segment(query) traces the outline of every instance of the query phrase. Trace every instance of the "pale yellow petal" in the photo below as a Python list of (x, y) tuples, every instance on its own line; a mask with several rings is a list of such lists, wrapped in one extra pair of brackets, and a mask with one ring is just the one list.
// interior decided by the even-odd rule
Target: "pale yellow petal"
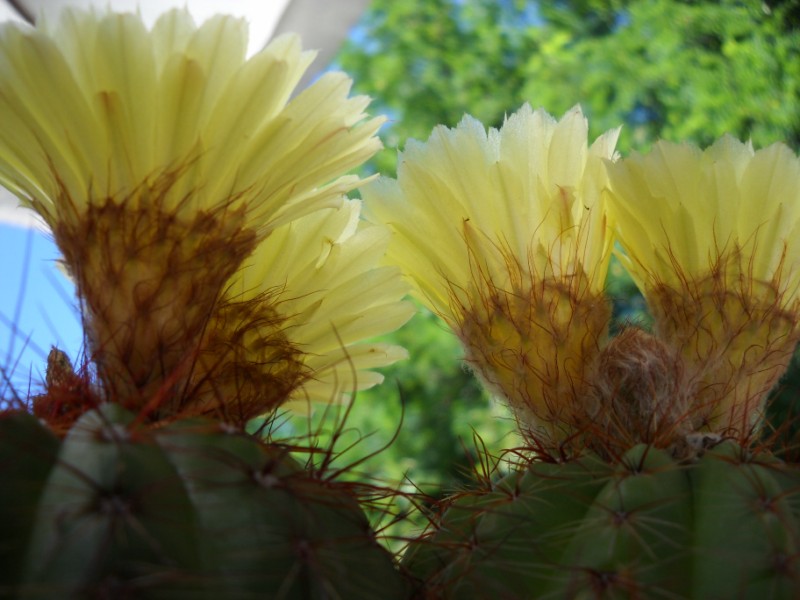
[(192, 38), (197, 28), (189, 10), (170, 10), (161, 15), (156, 21), (152, 29), (152, 37), (153, 48), (159, 67), (159, 71), (176, 55), (185, 55), (187, 46)]
[(788, 236), (800, 215), (798, 204), (798, 158), (784, 145), (778, 144), (756, 152), (748, 145), (726, 135), (704, 152), (694, 146), (659, 142), (648, 156), (634, 155), (608, 167), (611, 178), (611, 211), (629, 260), (639, 264), (632, 269), (640, 287), (645, 289), (651, 280), (679, 286), (684, 277), (702, 277), (723, 257), (738, 249), (745, 250), (749, 256), (747, 269), (757, 280), (770, 281), (779, 268), (795, 267), (781, 262), (786, 241), (794, 248), (793, 238)]
[(381, 377), (367, 370), (390, 364), (405, 354), (395, 347), (365, 343), (370, 339), (391, 332), (405, 323), (413, 315), (414, 307), (403, 299), (409, 289), (397, 268), (379, 265), (389, 240), (389, 231), (382, 227), (359, 222), (360, 201), (341, 200), (338, 208), (321, 210), (277, 228), (261, 243), (243, 269), (236, 275), (228, 293), (229, 298), (246, 301), (264, 292), (271, 292), (271, 304), (284, 320), (282, 330), (289, 343), (299, 351), (307, 372), (306, 381), (291, 394), (293, 399), (334, 401), (349, 393), (376, 383)]
[(607, 179), (601, 160), (612, 158), (616, 131), (608, 134), (588, 151), (588, 124), (577, 107), (558, 121), (542, 110), (534, 111), (527, 105), (507, 118), (502, 128), (486, 130), (477, 120), (467, 116), (453, 129), (437, 126), (426, 143), (409, 142), (399, 157), (397, 179), (372, 182), (361, 190), (371, 220), (387, 223), (394, 233), (388, 252), (389, 261), (401, 267), (414, 286), (415, 295), (454, 328), (465, 347), (467, 360), (492, 392), (505, 397), (523, 421), (533, 427), (544, 427), (555, 437), (565, 434), (558, 421), (580, 397), (586, 374), (606, 334), (611, 311), (602, 294), (612, 241), (600, 196)]
[[(383, 120), (366, 117), (367, 97), (350, 97), (351, 81), (343, 74), (327, 74), (295, 96), (295, 89), (313, 57), (292, 34), (275, 40), (253, 58), (246, 58), (247, 26), (244, 20), (218, 15), (197, 27), (186, 9), (168, 12), (149, 30), (138, 14), (68, 8), (58, 19), (44, 19), (37, 27), (8, 23), (0, 27), (0, 181), (45, 218), (77, 287), (91, 356), (104, 394), (134, 407), (148, 402), (165, 385), (173, 386), (159, 419), (189, 408), (199, 414), (220, 410), (218, 390), (246, 393), (238, 385), (264, 391), (270, 363), (284, 388), (269, 391), (278, 403), (299, 378), (294, 347), (279, 328), (290, 315), (280, 315), (265, 299), (291, 284), (292, 263), (283, 265), (283, 280), (271, 280), (267, 288), (234, 275), (254, 249), (276, 229), (317, 211), (342, 206), (342, 194), (357, 187), (362, 179), (346, 172), (360, 165), (381, 147), (376, 132)], [(306, 247), (285, 239), (318, 272), (329, 258), (330, 298), (349, 340), (372, 330), (370, 306), (363, 325), (348, 313), (333, 270), (348, 280), (347, 264), (336, 262), (337, 247), (359, 237), (351, 214), (330, 242), (306, 239), (316, 253), (305, 257)], [(184, 369), (187, 357), (198, 356), (198, 370), (220, 384), (218, 389), (195, 380), (196, 372)], [(239, 372), (233, 366), (242, 354), (257, 353), (263, 361)], [(293, 289), (300, 297), (326, 291), (304, 285)], [(386, 303), (391, 305), (398, 288), (385, 284)], [(236, 301), (256, 287), (263, 293), (247, 302)], [(356, 252), (353, 257), (356, 270), (367, 265)], [(270, 346), (261, 339), (273, 333), (280, 339)], [(220, 360), (224, 370), (210, 374)], [(244, 406), (238, 397), (230, 405)]]
[(256, 230), (263, 232), (316, 209), (335, 205), (335, 197), (358, 186), (360, 178), (343, 174), (363, 162), (381, 147), (375, 133), (383, 120), (365, 118), (365, 97), (348, 97), (351, 81), (342, 74), (327, 74), (290, 101), (294, 89), (314, 55), (301, 49), (297, 36), (282, 36), (250, 59), (246, 59), (247, 26), (243, 20), (219, 15), (196, 27), (186, 9), (165, 13), (149, 31), (137, 15), (95, 10), (66, 9), (58, 19), (44, 19), (39, 29), (7, 23), (0, 31), (0, 83), (6, 80), (1, 100), (11, 123), (0, 132), (0, 148), (7, 148), (5, 161), (21, 166), (26, 176), (8, 176), (7, 184), (54, 218), (58, 195), (70, 198), (72, 207), (113, 198), (121, 202), (143, 186), (158, 185), (162, 206), (179, 212), (247, 207)]
[(648, 156), (635, 155), (609, 166), (610, 185), (609, 209), (633, 277), (645, 295), (654, 318), (655, 333), (683, 359), (692, 387), (691, 426), (704, 431), (735, 431), (750, 437), (758, 424), (766, 397), (787, 367), (800, 336), (798, 290), (800, 250), (796, 235), (800, 218), (800, 159), (783, 143), (759, 151), (727, 135), (704, 151), (692, 145), (658, 142)]

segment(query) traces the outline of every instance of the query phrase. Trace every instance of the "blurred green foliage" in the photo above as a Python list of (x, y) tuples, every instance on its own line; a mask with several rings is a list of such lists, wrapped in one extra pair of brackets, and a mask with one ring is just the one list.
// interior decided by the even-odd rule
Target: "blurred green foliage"
[[(468, 112), (490, 126), (500, 126), (505, 116), (527, 101), (558, 116), (579, 102), (589, 118), (592, 137), (622, 124), (619, 152), (644, 151), (658, 138), (707, 144), (727, 132), (760, 146), (783, 139), (796, 149), (800, 142), (800, 1), (563, 0), (537, 3), (514, 0), (375, 0), (337, 62), (355, 78), (355, 91), (373, 96), (372, 112), (389, 114), (390, 121), (381, 133), (386, 147), (367, 168), (391, 176), (395, 171), (397, 153), (409, 138), (426, 139), (436, 124), (454, 125)], [(394, 483), (407, 475), (426, 492), (435, 495), (462, 485), (476, 457), (473, 427), (493, 454), (516, 445), (513, 420), (505, 409), (491, 402), (461, 363), (458, 342), (434, 316), (424, 310), (408, 326), (388, 338), (408, 348), (412, 358), (386, 371), (386, 384), (359, 395), (337, 448), (348, 448), (356, 439), (367, 436), (338, 460), (356, 462), (385, 446), (404, 420), (391, 447), (356, 468)], [(649, 325), (644, 302), (620, 265), (614, 262), (609, 273), (608, 292), (614, 301), (615, 328), (627, 321)], [(773, 412), (775, 422), (795, 411), (796, 386), (790, 385)], [(800, 381), (800, 371), (793, 369), (786, 382)], [(313, 426), (325, 428), (321, 415), (316, 415)]]
[(624, 154), (633, 148), (644, 152), (655, 139), (688, 140), (705, 145), (727, 132), (762, 146), (781, 139), (796, 147), (800, 139), (800, 1), (739, 0), (705, 1), (647, 0), (562, 0), (542, 3), (513, 0), (374, 0), (354, 37), (339, 55), (338, 63), (356, 79), (356, 90), (374, 97), (373, 111), (389, 114), (392, 120), (382, 136), (388, 149), (375, 160), (377, 171), (392, 175), (397, 152), (408, 138), (426, 139), (436, 124), (455, 125), (466, 112), (490, 126), (500, 126), (505, 116), (526, 101), (559, 116), (579, 102), (588, 116), (593, 136), (624, 124), (619, 148)]

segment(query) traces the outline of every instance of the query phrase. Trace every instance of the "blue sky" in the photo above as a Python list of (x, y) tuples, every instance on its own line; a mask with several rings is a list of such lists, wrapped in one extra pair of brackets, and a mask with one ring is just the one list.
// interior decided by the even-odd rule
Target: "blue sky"
[[(55, 262), (60, 254), (49, 235), (39, 230), (0, 223), (0, 328), (0, 364), (18, 391), (27, 396), (28, 383), (35, 385), (43, 380), (47, 354), (52, 344), (63, 350), (74, 360), (80, 355), (82, 344), (82, 333), (72, 284), (58, 269)], [(6, 387), (0, 382), (0, 392)]]

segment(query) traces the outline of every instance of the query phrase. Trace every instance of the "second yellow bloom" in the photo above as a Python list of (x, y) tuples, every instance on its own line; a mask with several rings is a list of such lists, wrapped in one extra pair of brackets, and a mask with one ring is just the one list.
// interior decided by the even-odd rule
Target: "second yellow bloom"
[(571, 435), (572, 413), (579, 414), (589, 367), (605, 341), (611, 310), (603, 292), (612, 242), (599, 201), (606, 181), (603, 159), (612, 159), (618, 131), (607, 132), (589, 147), (587, 121), (577, 107), (558, 121), (543, 111), (524, 106), (497, 129), (486, 130), (478, 121), (468, 116), (454, 129), (438, 127), (426, 143), (410, 142), (400, 157), (397, 180), (383, 179), (363, 189), (365, 202), (375, 219), (389, 224), (396, 234), (388, 252), (391, 260), (404, 268), (419, 299), (443, 318), (456, 331), (466, 351), (466, 360), (493, 393), (507, 400), (524, 430), (533, 437), (559, 440)]

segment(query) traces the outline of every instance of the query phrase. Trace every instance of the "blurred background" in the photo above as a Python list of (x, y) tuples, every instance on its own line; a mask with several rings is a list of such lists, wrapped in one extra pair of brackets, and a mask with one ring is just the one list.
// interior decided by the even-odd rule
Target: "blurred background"
[[(646, 151), (657, 138), (708, 145), (725, 132), (752, 141), (757, 148), (782, 140), (797, 152), (800, 145), (800, 0), (615, 0), (560, 0), (556, 2), (508, 0), (287, 0), (211, 2), (187, 0), (198, 21), (219, 10), (245, 16), (251, 21), (253, 52), (279, 31), (300, 31), (306, 47), (323, 49), (313, 69), (340, 68), (355, 78), (355, 91), (373, 96), (372, 112), (391, 117), (381, 133), (386, 149), (365, 166), (365, 171), (394, 175), (397, 153), (408, 138), (427, 139), (435, 124), (455, 125), (466, 112), (494, 127), (526, 101), (559, 116), (579, 102), (589, 119), (592, 138), (622, 123), (619, 151)], [(286, 417), (285, 434), (314, 431), (323, 449), (335, 441), (340, 465), (394, 484), (407, 477), (422, 491), (435, 496), (454, 490), (476, 475), (484, 454), (516, 446), (513, 421), (504, 408), (491, 401), (459, 361), (460, 351), (452, 335), (429, 313), (421, 309), (417, 318), (389, 339), (408, 348), (412, 358), (386, 371), (386, 384), (357, 396), (343, 430), (335, 429), (340, 415), (322, 411), (311, 418)], [(72, 289), (54, 267), (57, 254), (46, 233), (31, 226), (31, 218), (7, 199), (0, 201), (0, 358), (5, 380), (0, 399), (15, 391), (23, 395), (42, 378), (49, 345), (56, 344), (74, 358), (80, 354), (81, 336)], [(614, 263), (607, 285), (615, 307), (615, 326), (628, 322), (649, 323), (643, 301), (618, 264)], [(785, 379), (770, 410), (773, 422), (782, 423), (795, 413), (800, 371), (795, 365)], [(33, 18), (70, 1), (20, 0), (0, 5), (3, 18)], [(151, 20), (171, 3), (104, 0), (100, 4), (128, 10), (140, 3), (143, 16)], [(400, 501), (391, 510), (403, 512), (410, 505)]]

